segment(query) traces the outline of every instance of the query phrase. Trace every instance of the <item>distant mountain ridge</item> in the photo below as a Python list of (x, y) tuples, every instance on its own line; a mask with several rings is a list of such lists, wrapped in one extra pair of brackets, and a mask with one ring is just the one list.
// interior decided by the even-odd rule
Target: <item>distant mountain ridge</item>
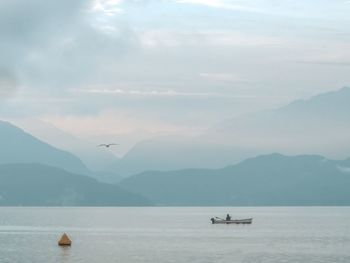
[[(182, 137), (169, 136), (165, 137), (159, 137), (140, 142), (112, 167), (113, 169), (125, 177), (149, 170), (162, 170), (160, 171), (174, 170), (186, 168), (196, 168), (221, 167), (225, 165), (233, 163), (233, 160), (240, 158), (241, 156), (245, 157), (254, 155), (254, 153), (241, 149), (233, 148), (229, 145), (223, 145), (209, 144), (194, 137)], [(219, 156), (222, 158), (217, 158)]]
[(27, 118), (23, 119), (12, 119), (10, 122), (26, 131), (28, 133), (46, 143), (56, 148), (65, 150), (78, 157), (90, 171), (103, 171), (114, 163), (118, 161), (118, 158), (109, 151), (101, 148), (97, 148), (98, 143), (92, 142), (86, 139), (78, 138), (75, 136), (63, 131), (51, 124), (35, 118)]
[(285, 112), (297, 112), (305, 114), (309, 114), (318, 115), (323, 118), (327, 117), (328, 118), (343, 119), (350, 120), (350, 109), (349, 105), (350, 91), (350, 87), (343, 87), (341, 89), (324, 93), (322, 93), (305, 100), (297, 100), (291, 103), (284, 107), (280, 108), (280, 111)]
[[(233, 132), (240, 128), (239, 124), (249, 124), (260, 125), (265, 124), (265, 127), (274, 128), (269, 126), (268, 125), (273, 121), (283, 122), (289, 124), (294, 124), (296, 123), (305, 124), (309, 122), (317, 123), (321, 121), (344, 122), (350, 121), (350, 107), (349, 103), (350, 97), (350, 87), (344, 87), (338, 90), (319, 94), (307, 99), (302, 99), (296, 100), (282, 107), (275, 109), (271, 109), (247, 114), (224, 121), (210, 129), (209, 133), (214, 132)], [(291, 128), (288, 126), (284, 128)]]
[[(192, 168), (217, 168), (241, 161), (247, 158), (272, 152), (278, 152), (289, 155), (316, 153), (331, 158), (340, 159), (350, 155), (350, 88), (346, 87), (338, 90), (317, 95), (305, 100), (298, 100), (280, 108), (247, 114), (223, 121), (198, 137), (176, 138), (170, 137), (156, 138), (139, 143), (114, 166), (120, 174), (129, 175), (149, 170), (174, 170)], [(134, 163), (140, 164), (135, 167)]]
[(145, 172), (128, 178), (121, 181), (121, 186), (133, 192), (138, 193), (148, 198), (157, 205), (174, 206), (284, 206), (292, 205), (294, 206), (313, 205), (350, 205), (350, 164), (348, 160), (340, 161), (330, 160), (318, 155), (285, 156), (280, 154), (271, 154), (248, 159), (235, 165), (226, 167), (222, 169), (190, 169), (166, 172), (154, 171)]
[(56, 148), (36, 138), (17, 127), (7, 122), (0, 121), (0, 164), (13, 163), (39, 163), (62, 168), (68, 171), (75, 172), (73, 173), (89, 174), (90, 172), (82, 162), (75, 156), (68, 152)]
[(103, 183), (89, 177), (68, 172), (58, 168), (40, 164), (25, 164), (6, 164), (0, 165), (0, 206), (140, 206), (151, 205), (150, 201), (140, 195), (131, 193), (115, 185)]

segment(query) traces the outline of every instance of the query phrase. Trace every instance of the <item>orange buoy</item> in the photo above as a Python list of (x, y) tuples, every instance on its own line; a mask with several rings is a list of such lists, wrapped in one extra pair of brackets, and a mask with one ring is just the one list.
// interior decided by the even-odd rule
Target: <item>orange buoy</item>
[(64, 233), (61, 238), (58, 242), (58, 245), (61, 246), (71, 246), (72, 241), (71, 241), (66, 233)]

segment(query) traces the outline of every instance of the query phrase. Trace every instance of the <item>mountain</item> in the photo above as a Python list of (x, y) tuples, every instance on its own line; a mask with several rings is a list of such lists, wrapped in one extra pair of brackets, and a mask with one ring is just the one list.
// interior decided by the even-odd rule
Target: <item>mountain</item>
[(286, 156), (279, 154), (270, 154), (249, 159), (232, 166), (221, 169), (191, 169), (165, 172), (155, 171), (145, 172), (122, 180), (120, 185), (128, 190), (142, 195), (148, 198), (157, 205), (182, 206), (250, 206), (325, 205), (350, 205), (350, 161), (333, 161), (317, 155)]
[(117, 186), (99, 182), (86, 176), (70, 173), (58, 168), (53, 167), (40, 164), (4, 164), (0, 166), (0, 206), (143, 206), (152, 204), (148, 200), (136, 194), (133, 194)]
[(104, 171), (118, 161), (118, 158), (108, 150), (95, 147), (106, 140), (101, 139), (99, 143), (86, 139), (79, 138), (61, 130), (53, 125), (41, 120), (33, 118), (26, 118), (24, 119), (12, 119), (11, 122), (25, 130), (42, 141), (59, 149), (63, 149), (75, 155), (92, 171)]
[(213, 167), (218, 168), (231, 163), (236, 159), (250, 156), (255, 153), (251, 153), (245, 149), (241, 149), (227, 145), (210, 143), (210, 144), (193, 137), (167, 136), (163, 136), (143, 141), (134, 147), (121, 159), (114, 166), (114, 170), (125, 177), (139, 173), (148, 170), (159, 170), (163, 171), (172, 170), (176, 170), (180, 168), (211, 168)]
[(203, 136), (203, 140), (207, 140), (232, 141), (234, 146), (253, 149), (258, 153), (275, 151), (287, 154), (316, 153), (332, 158), (345, 158), (350, 154), (349, 150), (350, 144), (349, 136), (350, 130), (350, 88), (344, 87), (342, 89), (318, 95), (306, 100), (299, 100), (279, 109), (264, 111), (245, 115), (240, 117), (225, 121), (211, 129)]
[(44, 142), (39, 140), (21, 129), (7, 122), (0, 121), (0, 164), (11, 163), (39, 163), (59, 167), (72, 172), (85, 174), (89, 174), (90, 172), (82, 162), (76, 157), (70, 153), (56, 148)]
[(124, 177), (121, 176), (116, 173), (115, 173), (108, 171), (97, 171), (92, 173), (91, 172), (90, 176), (98, 180), (98, 181), (110, 184), (115, 184), (120, 182)]
[(344, 87), (342, 89), (317, 95), (305, 100), (298, 100), (280, 108), (251, 113), (223, 121), (212, 127), (198, 137), (160, 137), (145, 141), (138, 144), (116, 164), (115, 169), (122, 174), (131, 174), (149, 170), (173, 170), (191, 168), (218, 168), (241, 161), (249, 157), (274, 152), (278, 152), (289, 155), (316, 153), (330, 158), (341, 159), (350, 155), (350, 88)]

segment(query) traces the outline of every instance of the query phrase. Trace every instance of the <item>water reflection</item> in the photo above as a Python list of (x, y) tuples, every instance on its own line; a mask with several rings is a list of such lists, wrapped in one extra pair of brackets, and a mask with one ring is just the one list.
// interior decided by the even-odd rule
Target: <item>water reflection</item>
[(71, 259), (71, 247), (69, 246), (60, 246), (57, 248), (61, 250), (60, 257), (60, 262), (63, 263), (71, 262), (70, 257)]

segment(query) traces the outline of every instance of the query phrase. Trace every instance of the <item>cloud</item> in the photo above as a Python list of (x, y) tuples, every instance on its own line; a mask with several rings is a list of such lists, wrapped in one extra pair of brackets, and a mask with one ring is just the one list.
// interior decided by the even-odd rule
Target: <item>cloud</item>
[(216, 0), (180, 0), (176, 1), (179, 3), (190, 4), (204, 5), (209, 7), (226, 9), (231, 10), (243, 11), (258, 12), (260, 11), (260, 9), (254, 8), (242, 3), (239, 4), (235, 3), (231, 3), (234, 1)]
[(245, 82), (248, 81), (237, 74), (229, 73), (199, 73), (199, 76), (203, 78), (211, 81), (220, 82)]
[(141, 90), (119, 89), (72, 89), (71, 91), (74, 93), (87, 93), (94, 94), (117, 95), (139, 96), (166, 97), (218, 97), (225, 96), (225, 94), (215, 93), (208, 93), (184, 92), (180, 92), (172, 90)]
[(124, 111), (108, 110), (101, 112), (97, 115), (89, 116), (65, 115), (67, 116), (42, 116), (41, 119), (46, 122), (54, 125), (62, 130), (80, 137), (81, 135), (85, 136), (121, 134), (142, 130), (153, 133), (154, 132), (159, 132), (174, 133), (188, 129), (187, 125), (175, 124), (162, 120), (158, 120), (149, 115), (132, 113)]
[(320, 52), (317, 52), (317, 54), (309, 54), (301, 58), (297, 61), (295, 62), (302, 64), (309, 64), (329, 66), (335, 66), (346, 67), (350, 66), (350, 58), (349, 45), (346, 41), (346, 43), (337, 43), (329, 44), (328, 46), (320, 48)]
[(274, 46), (287, 43), (282, 38), (271, 36), (263, 36), (241, 33), (243, 32), (228, 30), (213, 30), (209, 31), (207, 30), (191, 31), (168, 29), (158, 29), (156, 30), (148, 30), (139, 32), (139, 37), (142, 44), (146, 47), (156, 48), (159, 47), (170, 47), (193, 46), (199, 46), (199, 42), (201, 46), (241, 46), (245, 47), (250, 46)]
[[(44, 90), (60, 89), (64, 92), (65, 87), (80, 85), (89, 82), (99, 74), (103, 74), (105, 67), (108, 67), (134, 47), (134, 37), (132, 32), (125, 23), (120, 22), (117, 17), (107, 18), (112, 11), (112, 7), (117, 5), (119, 1), (99, 1), (104, 10), (94, 10), (93, 1), (78, 0), (74, 1), (64, 0), (60, 1), (42, 0), (21, 1), (17, 0), (5, 0), (0, 2), (0, 29), (2, 33), (0, 45), (0, 49), (7, 52), (0, 52), (0, 67), (6, 67), (17, 74), (27, 89)], [(100, 69), (99, 73), (96, 69)]]
[[(50, 115), (86, 117), (93, 116), (108, 109), (131, 113), (135, 116), (139, 113), (153, 115), (151, 119), (166, 123), (180, 123), (188, 125), (206, 125), (228, 115), (279, 105), (283, 96), (300, 97), (320, 90), (347, 84), (349, 74), (339, 68), (327, 73), (328, 68), (297, 64), (296, 60), (307, 59), (324, 60), (320, 54), (348, 53), (348, 41), (342, 48), (328, 43), (348, 40), (346, 35), (335, 35), (331, 32), (321, 32), (318, 28), (326, 26), (348, 34), (348, 13), (339, 17), (336, 3), (323, 1), (319, 6), (313, 1), (307, 3), (288, 1), (276, 5), (276, 1), (210, 0), (143, 0), (60, 0), (1, 0), (0, 5), (0, 29), (1, 33), (0, 50), (0, 98), (12, 98), (1, 104), (1, 113), (34, 116)], [(319, 11), (333, 9), (331, 15)], [(344, 67), (348, 57), (344, 56), (344, 60), (340, 61)], [(191, 112), (192, 116), (184, 121)], [(289, 19), (297, 16), (301, 19)], [(264, 12), (271, 9), (271, 13)]]
[(110, 16), (114, 16), (114, 15), (123, 13), (124, 11), (123, 9), (119, 7), (120, 5), (123, 1), (121, 0), (95, 0), (92, 5), (92, 11), (97, 12), (102, 12), (107, 15)]
[(345, 173), (350, 173), (350, 167), (347, 167), (338, 165), (337, 168), (340, 172)]
[[(287, 98), (292, 99), (288, 96), (257, 95), (233, 93), (205, 92), (183, 92), (172, 90), (145, 90), (123, 89), (118, 88), (116, 89), (105, 89), (71, 89), (70, 91), (71, 93), (93, 95), (98, 95), (111, 97), (112, 96), (121, 97), (119, 96), (132, 97), (151, 97), (155, 98), (159, 97), (168, 98), (187, 98), (195, 100), (203, 98), (204, 99), (216, 98), (220, 99), (221, 98), (230, 100), (231, 99), (247, 99), (280, 98)], [(219, 74), (201, 73), (200, 76), (206, 79), (216, 81), (232, 82), (241, 81), (247, 81), (242, 79), (241, 79), (232, 74)]]
[(298, 61), (298, 63), (305, 64), (312, 64), (317, 65), (332, 66), (349, 67), (350, 67), (350, 60), (348, 61), (331, 61), (313, 60), (306, 60), (304, 61)]
[(14, 94), (17, 90), (18, 86), (18, 80), (14, 73), (7, 69), (1, 69), (0, 67), (0, 99), (5, 99), (10, 97), (14, 95)]

